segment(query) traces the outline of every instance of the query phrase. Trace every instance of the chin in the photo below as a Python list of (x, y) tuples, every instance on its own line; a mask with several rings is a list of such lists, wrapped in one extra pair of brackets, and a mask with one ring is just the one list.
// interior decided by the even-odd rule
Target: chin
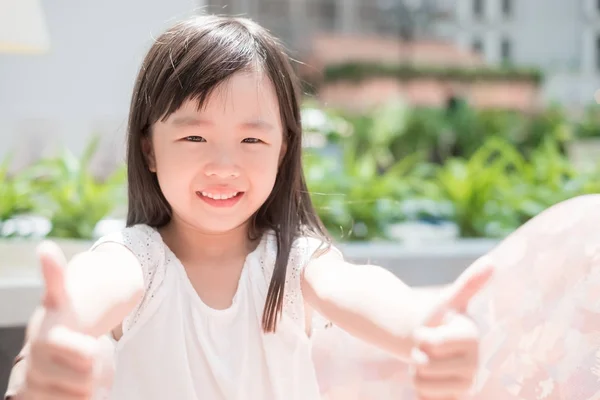
[(195, 226), (201, 231), (208, 233), (221, 234), (229, 232), (244, 227), (249, 223), (249, 219), (243, 220), (238, 219), (220, 218), (205, 218), (200, 221), (196, 221)]

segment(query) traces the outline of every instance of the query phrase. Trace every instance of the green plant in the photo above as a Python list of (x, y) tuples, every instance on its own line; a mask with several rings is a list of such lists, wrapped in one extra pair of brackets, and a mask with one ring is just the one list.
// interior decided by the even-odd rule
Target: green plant
[[(330, 129), (327, 134), (330, 143), (334, 143), (344, 146), (352, 145), (357, 146), (360, 153), (376, 153), (378, 166), (383, 169), (397, 161), (416, 152), (423, 154), (426, 161), (442, 164), (449, 158), (469, 158), (491, 138), (499, 138), (516, 146), (520, 152), (527, 154), (541, 145), (548, 136), (555, 138), (561, 145), (561, 150), (571, 137), (570, 121), (560, 109), (549, 109), (539, 113), (528, 115), (508, 110), (476, 109), (461, 101), (452, 108), (411, 107), (401, 102), (393, 102), (359, 115), (349, 114), (336, 115), (337, 121), (346, 120), (351, 129), (345, 124), (344, 134), (337, 134)], [(352, 135), (353, 141), (345, 140)]]
[(43, 160), (37, 167), (39, 174), (36, 184), (37, 189), (41, 191), (45, 204), (40, 204), (40, 210), (44, 210), (48, 214), (52, 224), (52, 229), (48, 236), (66, 238), (91, 239), (95, 227), (100, 220), (110, 214), (116, 206), (124, 201), (125, 169), (120, 167), (106, 179), (100, 180), (95, 177), (90, 169), (90, 163), (99, 143), (99, 137), (95, 136), (89, 143), (80, 159), (68, 150), (64, 150), (60, 156), (52, 159)]
[(531, 68), (495, 67), (444, 67), (394, 63), (388, 63), (348, 62), (328, 66), (324, 69), (324, 82), (333, 82), (342, 80), (357, 82), (374, 77), (389, 77), (404, 80), (423, 78), (429, 78), (467, 82), (480, 81), (525, 81), (538, 85), (543, 82), (543, 75), (540, 70)]
[(388, 224), (402, 219), (400, 201), (414, 194), (414, 187), (420, 183), (418, 177), (425, 174), (426, 166), (420, 163), (422, 157), (419, 153), (390, 165), (384, 172), (378, 168), (377, 157), (373, 153), (359, 154), (355, 145), (346, 145), (340, 158), (324, 157), (320, 152), (307, 152), (304, 157), (304, 169), (312, 199), (319, 215), (331, 234), (346, 240), (368, 240), (386, 237), (385, 231)]
[(453, 206), (453, 220), (458, 226), (461, 237), (501, 236), (517, 227), (518, 223), (517, 214), (502, 201), (503, 193), (511, 190), (510, 173), (518, 159), (513, 159), (514, 151), (513, 147), (505, 141), (493, 137), (469, 159), (459, 158), (451, 158), (439, 167), (433, 179), (433, 185), (425, 186), (423, 196), (429, 198), (448, 201)]
[[(366, 154), (370, 154), (374, 157), (377, 169), (381, 171), (388, 168), (402, 157), (394, 153), (394, 143), (403, 135), (403, 129), (412, 110), (402, 101), (393, 101), (370, 110), (368, 113), (356, 114), (340, 112), (336, 118), (345, 120), (350, 129), (345, 129), (343, 134), (329, 135), (336, 139), (329, 142), (333, 144), (337, 144), (355, 158), (359, 158)], [(412, 154), (414, 150), (407, 153)]]
[[(349, 123), (352, 128), (348, 130), (345, 123), (344, 134), (338, 134), (331, 123), (326, 124), (329, 147), (327, 155), (317, 151), (305, 158), (305, 167), (313, 198), (326, 225), (330, 230), (346, 232), (346, 239), (361, 240), (384, 237), (386, 225), (406, 219), (415, 218), (435, 221), (447, 217), (444, 212), (434, 210), (445, 204), (452, 204), (452, 218), (458, 225), (462, 236), (502, 236), (552, 204), (581, 193), (590, 193), (600, 188), (591, 175), (577, 174), (563, 152), (564, 143), (568, 140), (571, 122), (560, 108), (551, 107), (540, 113), (529, 115), (503, 110), (477, 110), (464, 103), (452, 109), (410, 108), (399, 101), (360, 115), (325, 114)], [(433, 212), (424, 209), (408, 216), (407, 211), (424, 202), (436, 205)], [(428, 161), (432, 161), (439, 166), (435, 168)]]
[(10, 172), (11, 157), (7, 156), (0, 166), (0, 236), (2, 233), (2, 226), (5, 221), (17, 215), (29, 213), (33, 210), (34, 205), (32, 201), (30, 182), (27, 176), (27, 171), (11, 175)]
[(563, 153), (559, 143), (549, 137), (538, 147), (532, 150), (528, 160), (518, 154), (514, 157), (522, 157), (519, 162), (515, 163), (516, 169), (511, 176), (512, 190), (507, 196), (507, 200), (518, 215), (520, 223), (524, 223), (547, 208), (557, 203), (582, 194), (598, 192), (599, 187), (596, 175), (580, 173)]
[(558, 105), (554, 104), (541, 111), (529, 116), (526, 123), (525, 132), (521, 135), (521, 139), (519, 143), (520, 150), (527, 158), (531, 152), (543, 145), (546, 140), (551, 140), (558, 145), (564, 154), (564, 144), (574, 138), (573, 123), (569, 118), (563, 108)]
[(600, 138), (600, 106), (597, 104), (596, 104), (586, 107), (585, 111), (582, 117), (576, 121), (575, 126), (575, 130), (574, 135), (578, 138)]
[(403, 124), (397, 126), (398, 134), (394, 137), (389, 146), (395, 160), (398, 160), (416, 152), (424, 154), (424, 160), (434, 160), (439, 150), (440, 156), (445, 150), (445, 141), (447, 137), (448, 127), (446, 115), (443, 109), (419, 107), (409, 109), (406, 116)]

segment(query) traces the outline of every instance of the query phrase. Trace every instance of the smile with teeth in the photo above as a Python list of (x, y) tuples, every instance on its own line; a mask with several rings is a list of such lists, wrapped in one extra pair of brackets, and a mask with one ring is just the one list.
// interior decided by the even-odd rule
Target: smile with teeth
[(240, 192), (233, 192), (225, 194), (213, 194), (209, 192), (205, 192), (204, 191), (200, 192), (202, 196), (210, 198), (216, 200), (224, 200), (232, 198), (237, 196)]

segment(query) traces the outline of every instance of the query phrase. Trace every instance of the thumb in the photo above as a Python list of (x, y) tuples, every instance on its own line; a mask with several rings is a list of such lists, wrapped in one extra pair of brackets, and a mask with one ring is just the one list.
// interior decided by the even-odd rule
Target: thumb
[(58, 309), (65, 303), (67, 298), (65, 286), (64, 269), (66, 265), (66, 260), (62, 251), (54, 242), (46, 241), (38, 246), (37, 252), (41, 265), (45, 289), (42, 301), (43, 306), (48, 309)]
[(494, 273), (494, 267), (490, 258), (486, 256), (475, 261), (450, 287), (444, 294), (426, 321), (425, 325), (430, 326), (436, 326), (442, 323), (447, 313), (452, 312), (464, 313), (473, 297), (479, 293), (486, 285), (492, 277)]

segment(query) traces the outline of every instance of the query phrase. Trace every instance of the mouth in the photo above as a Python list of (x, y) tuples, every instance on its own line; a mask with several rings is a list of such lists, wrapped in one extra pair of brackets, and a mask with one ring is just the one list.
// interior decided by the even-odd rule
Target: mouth
[(222, 192), (220, 193), (213, 193), (206, 191), (197, 191), (196, 194), (199, 198), (208, 204), (214, 207), (223, 208), (232, 207), (239, 202), (245, 193), (246, 192), (240, 192), (234, 191), (227, 193)]

